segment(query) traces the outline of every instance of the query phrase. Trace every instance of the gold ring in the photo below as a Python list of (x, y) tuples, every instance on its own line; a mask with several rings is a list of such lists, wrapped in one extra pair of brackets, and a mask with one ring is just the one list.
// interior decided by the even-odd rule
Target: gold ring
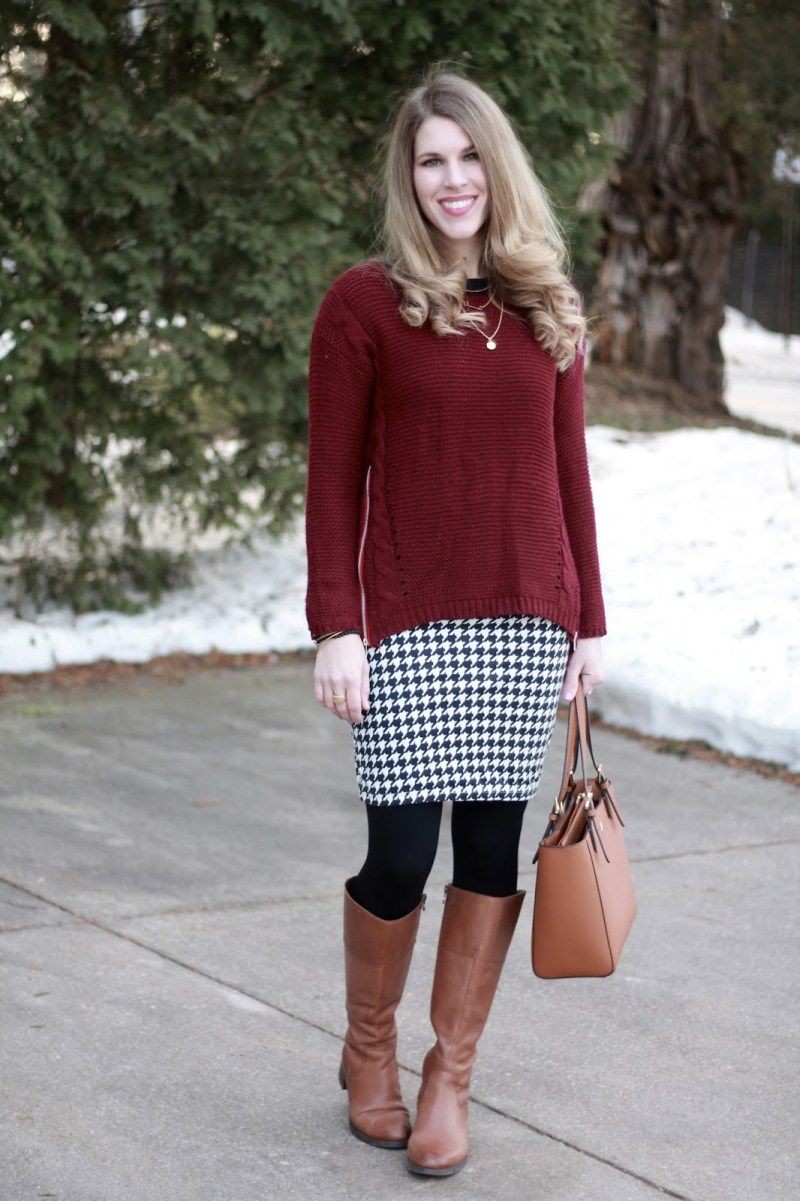
[(332, 694), (332, 699), (337, 702), (345, 701), (346, 697), (346, 694)]

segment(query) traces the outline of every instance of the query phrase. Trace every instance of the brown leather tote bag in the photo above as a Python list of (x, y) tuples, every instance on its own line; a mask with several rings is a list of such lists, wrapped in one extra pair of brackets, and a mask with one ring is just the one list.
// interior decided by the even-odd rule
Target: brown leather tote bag
[[(594, 977), (610, 975), (616, 968), (637, 907), (623, 831), (624, 823), (611, 782), (593, 756), (586, 697), (579, 679), (575, 697), (571, 700), (561, 786), (532, 862), (538, 862), (534, 896), (531, 953), (533, 973), (542, 978)], [(597, 772), (587, 781), (585, 763), (589, 757)], [(582, 774), (575, 778), (579, 755)]]

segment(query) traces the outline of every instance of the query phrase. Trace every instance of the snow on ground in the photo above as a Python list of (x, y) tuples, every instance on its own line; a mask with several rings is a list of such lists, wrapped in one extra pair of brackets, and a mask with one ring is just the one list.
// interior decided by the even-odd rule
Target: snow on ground
[(719, 748), (800, 768), (800, 445), (733, 429), (682, 429), (652, 436), (625, 434), (604, 425), (588, 431), (608, 632), (602, 643), (607, 679), (592, 696), (605, 719), (661, 736), (702, 738)]
[(313, 647), (305, 622), (304, 608), (306, 564), (302, 522), (292, 535), (277, 542), (265, 535), (254, 537), (252, 552), (241, 546), (212, 545), (199, 549), (194, 558), (194, 584), (171, 592), (161, 602), (138, 616), (102, 611), (74, 616), (66, 609), (50, 609), (33, 621), (16, 620), (7, 609), (0, 612), (0, 672), (43, 671), (60, 664), (91, 662), (105, 658), (136, 663), (176, 651), (200, 653), (216, 649), (230, 653), (279, 651)]
[[(800, 771), (800, 447), (785, 439), (730, 429), (684, 429), (657, 434), (626, 433), (608, 426), (592, 426), (587, 430), (608, 630), (601, 643), (606, 679), (591, 695), (591, 711), (635, 730), (662, 736), (701, 738), (722, 750), (772, 760)], [(305, 546), (302, 520), (278, 543), (255, 535), (252, 550), (224, 545), (218, 534), (201, 541), (196, 557), (195, 581), (139, 616), (100, 612), (78, 616), (52, 608), (33, 621), (16, 620), (0, 596), (0, 672), (28, 672), (104, 658), (139, 662), (178, 650), (195, 653), (216, 649), (229, 652), (313, 649), (305, 622)], [(751, 347), (743, 334), (738, 352), (753, 379), (771, 363), (764, 342), (777, 336), (762, 331)], [(800, 414), (800, 396), (795, 389), (794, 414)]]

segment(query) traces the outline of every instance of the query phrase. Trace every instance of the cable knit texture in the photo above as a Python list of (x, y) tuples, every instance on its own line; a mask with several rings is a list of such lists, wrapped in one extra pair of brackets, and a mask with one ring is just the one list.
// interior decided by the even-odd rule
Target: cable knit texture
[[(593, 503), (585, 439), (584, 390), (585, 345), (568, 371), (559, 373), (554, 357), (538, 343), (518, 310), (506, 308), (493, 352), (477, 328), (462, 335), (437, 336), (429, 323), (412, 330), (397, 311), (401, 296), (380, 262), (371, 259), (347, 269), (333, 281), (318, 310), (311, 336), (308, 383), (308, 470), (306, 490), (307, 620), (312, 637), (347, 628), (359, 628), (367, 645), (375, 646), (388, 635), (434, 619), (519, 613), (541, 614), (582, 638), (606, 634)], [(489, 304), (487, 335), (495, 328), (500, 312)]]

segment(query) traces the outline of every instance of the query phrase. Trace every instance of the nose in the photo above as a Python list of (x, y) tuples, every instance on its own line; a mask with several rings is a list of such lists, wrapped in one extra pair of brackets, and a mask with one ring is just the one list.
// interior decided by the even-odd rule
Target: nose
[(447, 185), (454, 188), (465, 186), (465, 173), (460, 162), (457, 160), (448, 164), (445, 173), (445, 181)]

